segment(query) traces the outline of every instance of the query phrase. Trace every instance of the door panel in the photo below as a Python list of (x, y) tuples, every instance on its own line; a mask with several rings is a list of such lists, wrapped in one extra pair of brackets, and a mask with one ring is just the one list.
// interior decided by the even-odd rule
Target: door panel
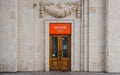
[(50, 65), (51, 69), (56, 69), (56, 71), (59, 67), (58, 60), (58, 54), (59, 44), (58, 46), (59, 42), (59, 39), (57, 35), (54, 35), (50, 36)]
[(61, 63), (61, 69), (64, 70), (70, 70), (70, 55), (71, 57), (70, 53), (71, 55), (70, 50), (70, 35), (61, 35), (60, 38), (60, 45), (61, 45), (60, 49), (62, 53), (61, 60), (62, 58)]
[(70, 62), (71, 54), (70, 51), (71, 53), (70, 48), (70, 43), (71, 39), (70, 41), (70, 35), (50, 35), (50, 70), (65, 70), (69, 71), (70, 69), (70, 65), (71, 63)]

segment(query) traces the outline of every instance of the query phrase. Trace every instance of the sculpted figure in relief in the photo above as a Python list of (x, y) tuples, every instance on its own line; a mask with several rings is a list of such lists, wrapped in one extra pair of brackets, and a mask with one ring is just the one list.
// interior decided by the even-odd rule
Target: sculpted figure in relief
[(53, 2), (40, 2), (40, 17), (43, 18), (44, 16), (44, 14), (45, 12), (52, 16), (56, 17), (57, 18), (63, 18), (67, 16), (71, 15), (71, 14), (76, 12), (76, 17), (79, 18), (80, 18), (80, 12), (81, 2), (66, 2), (62, 1), (60, 2), (57, 4), (56, 4)]

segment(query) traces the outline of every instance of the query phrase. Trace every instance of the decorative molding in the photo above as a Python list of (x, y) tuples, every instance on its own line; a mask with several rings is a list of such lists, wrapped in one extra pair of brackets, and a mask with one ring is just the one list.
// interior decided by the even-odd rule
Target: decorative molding
[(76, 18), (80, 18), (81, 10), (80, 11), (81, 7), (81, 2), (66, 2), (62, 1), (57, 4), (54, 2), (40, 2), (40, 17), (43, 18), (44, 18), (45, 14), (46, 13), (47, 13), (52, 16), (58, 18), (63, 18), (67, 16), (69, 16), (74, 13), (76, 13)]
[(49, 60), (49, 24), (52, 23), (57, 23), (55, 22), (60, 23), (71, 23), (72, 28), (71, 41), (71, 71), (75, 71), (75, 50), (74, 52), (75, 48), (75, 42), (74, 44), (75, 38), (75, 25), (76, 27), (75, 23), (76, 23), (75, 19), (66, 19), (62, 20), (52, 19), (46, 19), (45, 22), (46, 22), (45, 25), (45, 71), (50, 71), (49, 66), (50, 68), (49, 62), (50, 58)]

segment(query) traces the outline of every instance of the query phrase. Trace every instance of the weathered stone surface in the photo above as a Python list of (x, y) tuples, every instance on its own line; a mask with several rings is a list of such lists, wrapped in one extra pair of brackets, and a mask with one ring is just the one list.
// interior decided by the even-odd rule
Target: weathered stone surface
[(16, 18), (16, 0), (0, 0), (0, 72), (12, 72), (16, 71), (17, 63), (16, 65), (17, 60), (16, 56), (17, 54), (17, 50), (16, 46), (17, 48), (16, 39), (16, 21), (17, 23)]
[(118, 74), (114, 74), (102, 73), (92, 73), (84, 72), (86, 73), (80, 72), (21, 72), (17, 73), (0, 73), (0, 75), (120, 75), (118, 72)]
[(119, 5), (120, 1), (120, 0), (116, 0), (114, 3), (112, 0), (109, 0), (108, 3), (108, 23), (107, 28), (108, 26), (107, 30), (108, 28), (107, 32), (107, 36), (108, 34), (107, 39), (107, 46), (108, 44), (107, 49), (108, 54), (107, 57), (108, 57), (107, 60), (107, 67), (108, 67), (107, 71), (110, 72), (120, 72), (120, 66), (119, 68), (120, 64), (120, 32), (119, 34), (120, 30), (119, 27), (120, 29), (120, 13), (119, 8), (120, 10), (120, 3)]
[[(89, 5), (88, 9), (83, 9), (83, 7), (80, 8), (82, 12), (80, 18), (76, 18), (74, 13), (64, 18), (59, 19), (50, 15), (46, 13), (44, 14), (44, 18), (40, 18), (40, 6), (39, 4), (41, 0), (0, 0), (0, 72), (6, 71), (4, 72), (27, 71), (44, 71), (46, 63), (44, 62), (47, 60), (45, 56), (45, 39), (46, 37), (45, 26), (48, 20), (52, 20), (57, 22), (57, 20), (65, 21), (72, 20), (75, 22), (73, 26), (75, 27), (74, 34), (74, 41), (71, 43), (74, 43), (74, 49), (75, 49), (72, 57), (74, 57), (74, 63), (71, 65), (74, 66), (72, 71), (80, 71), (101, 72), (105, 71), (112, 72), (120, 72), (120, 67), (119, 69), (120, 63), (120, 50), (119, 52), (120, 46), (120, 41), (119, 36), (120, 28), (119, 24), (120, 14), (119, 7), (120, 9), (120, 1), (118, 0), (112, 1), (114, 0), (108, 0), (108, 3), (105, 2), (105, 0), (89, 0)], [(43, 0), (46, 1), (51, 2), (51, 1), (56, 3), (62, 0)], [(89, 13), (85, 15), (84, 13), (88, 11), (83, 12), (83, 10), (88, 10), (89, 8)], [(81, 1), (79, 0), (70, 0), (68, 1), (74, 2)], [(106, 4), (108, 4), (108, 11), (106, 14)], [(108, 16), (107, 18), (105, 14), (109, 15)], [(85, 68), (86, 70), (83, 69)]]
[(90, 3), (89, 7), (90, 5), (89, 9), (90, 7), (89, 14), (89, 71), (104, 71), (105, 69), (104, 65), (105, 67), (105, 0), (88, 0), (90, 1), (89, 5)]

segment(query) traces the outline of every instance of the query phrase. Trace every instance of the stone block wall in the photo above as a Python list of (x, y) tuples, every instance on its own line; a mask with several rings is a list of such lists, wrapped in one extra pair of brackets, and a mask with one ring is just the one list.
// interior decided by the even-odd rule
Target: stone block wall
[[(74, 19), (76, 23), (75, 24), (75, 38), (76, 40), (74, 41), (75, 45), (75, 50), (74, 55), (75, 53), (74, 60), (74, 71), (79, 71), (100, 72), (105, 72), (103, 71), (112, 72), (120, 72), (119, 69), (120, 63), (119, 58), (120, 60), (120, 52), (119, 50), (120, 48), (119, 43), (120, 45), (119, 33), (120, 29), (119, 28), (120, 10), (119, 12), (120, 6), (120, 1), (118, 0), (112, 1), (114, 0), (86, 0), (84, 1), (88, 1), (88, 16), (84, 15), (82, 16), (87, 18), (86, 19), (85, 21), (81, 18), (79, 18), (79, 19), (75, 17), (75, 13), (63, 19), (59, 19), (45, 13), (45, 17), (44, 18), (40, 18), (40, 9), (39, 2), (42, 0), (0, 0), (0, 72), (6, 72), (27, 71), (45, 71), (45, 27), (46, 21), (51, 19), (53, 20), (57, 20)], [(81, 35), (84, 35), (84, 33), (88, 34), (88, 38), (85, 38)], [(85, 29), (83, 28), (88, 29), (88, 33), (81, 31)], [(83, 26), (84, 22), (88, 22), (85, 26)], [(78, 0), (69, 0), (72, 1), (80, 1)], [(84, 40), (88, 40), (86, 42), (82, 41)], [(88, 42), (88, 46), (83, 44), (87, 44)], [(53, 0), (48, 0), (51, 1), (55, 1)]]

